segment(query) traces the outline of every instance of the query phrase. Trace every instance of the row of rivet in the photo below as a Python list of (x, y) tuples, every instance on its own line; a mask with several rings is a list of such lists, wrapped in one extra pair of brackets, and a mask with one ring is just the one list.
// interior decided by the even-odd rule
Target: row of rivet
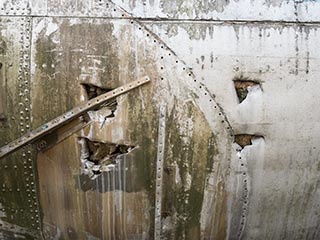
[(23, 6), (22, 4), (24, 3), (19, 2), (18, 1), (19, 5), (15, 4), (15, 5), (6, 3), (8, 4), (3, 3), (1, 7), (0, 8), (0, 15), (30, 15), (31, 13), (31, 9), (28, 2), (26, 2)]
[[(20, 38), (19, 43), (20, 46), (18, 66), (18, 84), (17, 82), (19, 92), (17, 100), (19, 101), (17, 111), (14, 116), (11, 117), (12, 121), (16, 123), (18, 134), (19, 135), (23, 134), (24, 130), (24, 125), (29, 126), (29, 124), (24, 124), (24, 120), (30, 118), (27, 116), (26, 118), (25, 114), (22, 114), (22, 109), (29, 107), (23, 103), (24, 90), (29, 87), (25, 87), (25, 83), (23, 67), (24, 59), (23, 61), (24, 55), (24, 23), (25, 19), (23, 18), (18, 20), (22, 21), (19, 26), (20, 30), (21, 29), (19, 37)], [(32, 182), (23, 186), (19, 185), (7, 187), (5, 183), (2, 186), (1, 191), (3, 194), (6, 193), (11, 194), (16, 192), (20, 193), (24, 196), (26, 196), (29, 190), (26, 186), (30, 184), (34, 184), (33, 180)], [(1, 210), (7, 213), (11, 212), (16, 214), (28, 211), (29, 210), (6, 207)], [(21, 170), (20, 163), (20, 161), (15, 164), (11, 165), (10, 163), (0, 166), (4, 169), (12, 168), (15, 170), (20, 172)], [(23, 172), (29, 174), (31, 168), (32, 172), (32, 165), (27, 165), (23, 163)], [(27, 154), (21, 151), (17, 154), (22, 154), (22, 158)], [(21, 218), (20, 214), (19, 214), (18, 218)], [(18, 113), (19, 117), (16, 117)], [(23, 183), (26, 183), (25, 179)], [(8, 65), (12, 66), (13, 64)]]
[(118, 16), (124, 17), (128, 17), (130, 16), (121, 9), (118, 10), (117, 8), (118, 8), (115, 4), (109, 1), (101, 0), (94, 0), (94, 5), (99, 11), (99, 8), (105, 9), (106, 8), (110, 10), (110, 14), (111, 12), (115, 13), (119, 13), (122, 14)]
[[(18, 125), (17, 127), (19, 131), (19, 135), (21, 135), (24, 133), (25, 119), (27, 119), (30, 117), (25, 115), (23, 109), (27, 107), (28, 109), (28, 107), (23, 100), (24, 94), (25, 89), (27, 89), (25, 86), (25, 81), (23, 73), (24, 54), (24, 18), (21, 18), (20, 29), (21, 29), (20, 34), (20, 39), (19, 44), (20, 42), (21, 47), (19, 55), (19, 63), (18, 74), (19, 100), (18, 108), (19, 110)], [(23, 166), (24, 178), (25, 176), (25, 172), (29, 174), (30, 170), (28, 169), (29, 165), (25, 164), (25, 162), (23, 162)], [(28, 190), (30, 189), (26, 188), (26, 183), (24, 187), (23, 185), (23, 195), (28, 195)], [(21, 151), (22, 159), (26, 153), (25, 153)], [(14, 166), (14, 169), (19, 170), (17, 166)], [(19, 187), (17, 190), (19, 189), (19, 193), (21, 191)], [(13, 120), (15, 120), (15, 117), (13, 117)], [(23, 181), (26, 182), (26, 180)]]
[[(214, 105), (214, 109), (216, 109), (218, 113), (218, 115), (221, 119), (221, 123), (224, 123), (226, 130), (230, 133), (230, 137), (233, 138), (233, 132), (231, 127), (224, 113), (223, 112), (221, 107), (217, 104), (216, 104), (214, 99), (209, 93), (203, 83), (200, 82), (198, 85), (199, 89), (203, 90), (203, 94), (208, 97), (208, 101), (213, 103)], [(198, 82), (190, 68), (186, 67), (184, 63), (180, 60), (175, 55), (168, 47), (166, 47), (164, 43), (153, 37), (153, 42), (156, 44), (160, 44), (160, 49), (165, 50), (168, 56), (173, 56), (177, 59), (175, 61), (176, 65), (181, 63), (182, 70), (184, 70), (187, 74), (192, 79), (195, 84)], [(146, 32), (145, 36), (149, 38), (153, 36), (154, 34), (147, 29), (146, 27), (141, 25), (137, 22), (139, 26), (138, 29), (144, 32)], [(121, 16), (123, 17), (128, 16), (122, 9), (119, 9), (119, 12), (122, 12)], [(103, 4), (104, 4), (102, 0), (96, 0), (96, 1), (99, 6), (103, 6)], [(162, 65), (159, 69), (163, 72), (164, 68)], [(130, 20), (131, 25), (132, 24), (133, 24), (137, 21)], [(159, 231), (157, 235), (157, 231), (156, 230), (155, 236), (159, 237)], [(163, 61), (165, 54), (159, 58), (161, 59)], [(108, 9), (110, 7), (108, 3), (107, 2), (106, 6)], [(164, 79), (163, 75), (159, 78), (164, 81)], [(115, 12), (117, 11), (116, 7), (114, 7), (113, 11)], [(156, 215), (160, 213), (158, 212), (157, 211), (157, 207), (156, 209)]]
[[(28, 49), (26, 49), (26, 37), (30, 35), (30, 31), (26, 32), (24, 31), (29, 28), (30, 23), (27, 22), (29, 19), (22, 18), (21, 27), (21, 36), (20, 43), (22, 44), (22, 48), (20, 53), (19, 62), (19, 88), (20, 90), (19, 97), (20, 102), (19, 103), (20, 123), (19, 125), (20, 129), (19, 129), (22, 134), (24, 134), (26, 125), (30, 125), (30, 118), (29, 111), (30, 101), (29, 88), (30, 90), (29, 84), (28, 77), (25, 73), (27, 72), (24, 66), (25, 62), (25, 57), (28, 56)], [(27, 195), (28, 199), (27, 200), (29, 204), (28, 208), (30, 212), (33, 211), (33, 207), (31, 203), (32, 201), (32, 196), (30, 187), (29, 183), (30, 179), (33, 175), (32, 157), (31, 150), (27, 150), (26, 146), (22, 151), (23, 164), (25, 181), (25, 191)]]
[[(214, 98), (210, 96), (209, 92), (203, 83), (199, 82), (199, 84), (197, 85), (200, 90), (202, 90), (204, 95), (207, 96), (209, 102), (214, 104), (214, 108), (218, 113), (218, 115), (221, 119), (221, 123), (225, 124), (226, 131), (230, 133), (230, 137), (234, 138), (233, 137), (233, 132), (231, 127), (229, 123), (226, 119), (227, 119), (221, 108), (217, 103), (216, 105)], [(192, 80), (194, 84), (197, 84), (198, 82), (190, 68), (186, 67), (184, 63), (175, 56), (170, 49), (166, 47), (162, 44), (156, 39), (152, 39), (154, 43), (160, 43), (160, 48), (164, 50), (167, 54), (163, 54), (159, 59), (164, 60), (165, 56), (174, 56), (176, 60), (175, 61), (176, 64), (180, 64), (182, 68), (182, 69)], [(143, 27), (139, 26), (138, 29), (147, 31), (148, 33), (144, 36), (149, 37), (153, 36), (150, 32), (149, 34), (148, 30)], [(165, 69), (165, 66), (161, 66), (160, 69), (162, 73)], [(164, 79), (163, 75), (162, 77), (161, 75), (160, 80), (164, 80)], [(131, 24), (135, 23), (131, 20)]]
[[(161, 62), (167, 57), (173, 57), (173, 63), (177, 64), (189, 78), (197, 88), (199, 88), (202, 94), (206, 96), (208, 101), (213, 104), (213, 108), (216, 110), (217, 114), (220, 119), (221, 123), (225, 126), (226, 131), (229, 135), (232, 140), (234, 136), (233, 131), (226, 117), (221, 108), (215, 101), (203, 83), (198, 82), (190, 68), (186, 66), (184, 62), (179, 59), (173, 52), (155, 37), (152, 35), (155, 35), (143, 26), (138, 23), (139, 25), (138, 29), (144, 32), (144, 35), (148, 38), (152, 38), (152, 42), (155, 44), (160, 44), (160, 49), (165, 52), (160, 57)], [(155, 236), (157, 239), (161, 239), (159, 231), (159, 224), (161, 227), (161, 223), (158, 222), (159, 206), (161, 206), (161, 203), (156, 202), (155, 215), (156, 213), (155, 220), (156, 218), (155, 225)], [(160, 66), (160, 72), (164, 73), (165, 69), (164, 64)], [(159, 80), (163, 81), (164, 79), (164, 74), (161, 75)], [(157, 195), (157, 187), (158, 183), (156, 178), (156, 197)], [(135, 21), (132, 20), (129, 22), (134, 25)]]
[(241, 216), (240, 225), (238, 233), (238, 238), (240, 239), (242, 236), (243, 231), (245, 226), (247, 213), (248, 209), (248, 199), (249, 195), (248, 184), (247, 168), (245, 159), (241, 156), (241, 150), (238, 150), (238, 157), (240, 164), (240, 171), (242, 175), (243, 182), (243, 186), (241, 194), (242, 207), (242, 211)]
[[(23, 45), (19, 61), (19, 86), (21, 89), (19, 96), (21, 97), (19, 105), (20, 107), (20, 131), (22, 134), (26, 131), (29, 131), (31, 123), (30, 114), (31, 116), (30, 109), (31, 102), (30, 99), (30, 60), (31, 62), (30, 55), (31, 51), (30, 48), (32, 31), (31, 33), (32, 22), (31, 24), (32, 18), (28, 17), (22, 19), (21, 28), (21, 40)], [(22, 154), (25, 180), (26, 184), (25, 189), (28, 198), (27, 201), (29, 205), (29, 211), (32, 215), (31, 219), (35, 219), (31, 226), (40, 231), (41, 224), (40, 226), (39, 206), (37, 196), (37, 187), (35, 183), (36, 179), (34, 173), (37, 172), (35, 164), (32, 159), (34, 154), (30, 146), (27, 146), (23, 148)]]
[(162, 104), (160, 108), (159, 124), (158, 133), (158, 148), (157, 152), (156, 169), (156, 182), (155, 191), (156, 191), (155, 198), (155, 223), (154, 239), (156, 240), (161, 239), (161, 232), (162, 228), (161, 219), (162, 203), (161, 205), (162, 199), (162, 194), (163, 172), (164, 157), (165, 143), (165, 136), (166, 114), (166, 109), (164, 104)]

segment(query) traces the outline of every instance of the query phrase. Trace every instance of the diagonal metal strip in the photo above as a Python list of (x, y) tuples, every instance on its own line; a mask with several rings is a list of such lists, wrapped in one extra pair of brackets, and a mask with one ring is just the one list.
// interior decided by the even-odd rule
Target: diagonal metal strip
[(117, 88), (110, 92), (101, 95), (97, 97), (90, 100), (84, 104), (71, 110), (63, 115), (58, 117), (43, 125), (31, 132), (0, 148), (0, 158), (1, 158), (15, 151), (24, 146), (37, 140), (47, 134), (62, 126), (67, 123), (76, 118), (82, 115), (88, 111), (93, 109), (109, 100), (114, 98), (129, 91), (142, 85), (150, 81), (149, 77), (145, 77), (140, 80), (135, 81), (127, 84), (121, 87)]

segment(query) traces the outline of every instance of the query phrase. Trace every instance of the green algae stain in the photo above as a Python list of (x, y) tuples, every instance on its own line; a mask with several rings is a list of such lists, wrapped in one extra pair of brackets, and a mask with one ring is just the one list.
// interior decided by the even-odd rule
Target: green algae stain
[[(142, 104), (137, 95), (139, 90), (133, 90), (128, 96), (129, 107), (128, 105), (130, 120), (130, 138), (132, 143), (137, 145), (139, 147), (136, 151), (136, 158), (135, 165), (137, 170), (136, 174), (136, 178), (135, 185), (137, 189), (142, 188), (150, 191), (153, 183), (154, 175), (154, 171), (153, 169), (156, 156), (155, 140), (157, 139), (156, 132), (152, 131), (157, 125), (157, 110), (153, 106), (153, 104), (148, 104), (145, 109)], [(147, 89), (143, 91), (146, 93)]]
[(75, 107), (80, 102), (81, 83), (85, 83), (92, 84), (109, 89), (119, 87), (119, 68), (117, 52), (118, 47), (115, 38), (112, 34), (114, 28), (112, 23), (107, 23), (101, 24), (98, 22), (86, 20), (82, 21), (77, 24), (71, 24), (68, 18), (57, 22), (60, 30), (46, 36), (47, 27), (41, 31), (35, 43), (36, 52), (35, 59), (37, 65), (36, 72), (36, 80), (33, 85), (35, 113), (37, 117), (35, 124), (37, 126)]
[(36, 58), (36, 63), (39, 69), (46, 74), (46, 77), (53, 78), (54, 76), (56, 63), (56, 55), (54, 49), (56, 48), (56, 44), (53, 42), (51, 38), (47, 36), (43, 36), (43, 37), (37, 39), (36, 44), (36, 53), (37, 51)]
[[(119, 87), (119, 62), (120, 60), (118, 55), (119, 47), (117, 43), (118, 39), (113, 35), (114, 25), (110, 22), (106, 23), (95, 22), (97, 21), (89, 22), (85, 21), (77, 24), (69, 25), (68, 22), (64, 22), (61, 26), (61, 40), (64, 44), (66, 49), (65, 50), (69, 52), (69, 56), (72, 64), (72, 70), (78, 73), (77, 75), (80, 81), (90, 83), (96, 82), (94, 83), (101, 87), (105, 87), (109, 89)], [(84, 75), (80, 78), (80, 74)]]
[[(148, 194), (148, 199), (151, 206), (154, 206), (155, 202), (154, 198), (155, 194), (154, 190), (155, 186), (155, 165), (157, 150), (156, 146), (157, 132), (153, 130), (156, 129), (158, 125), (158, 111), (155, 106), (157, 105), (151, 101), (147, 105), (143, 106), (141, 97), (139, 97), (138, 89), (131, 92), (128, 96), (128, 109), (130, 136), (130, 142), (137, 147), (134, 157), (134, 167), (129, 174), (133, 176), (128, 180), (132, 181), (126, 185), (132, 188), (127, 190), (139, 192), (137, 191), (145, 190)], [(146, 86), (142, 90), (143, 99), (151, 99), (150, 91), (152, 92), (150, 85)], [(150, 220), (149, 231), (149, 237), (152, 238), (154, 233), (153, 230), (154, 222)], [(149, 218), (154, 220), (154, 208), (149, 208)]]
[(181, 182), (176, 184), (173, 183), (173, 178), (167, 178), (165, 189), (165, 193), (174, 192), (174, 194), (169, 194), (174, 198), (174, 202), (169, 206), (166, 211), (175, 210), (177, 214), (170, 214), (176, 216), (174, 235), (174, 239), (196, 239), (200, 238), (200, 220), (206, 180), (207, 174), (211, 173), (213, 162), (213, 158), (217, 153), (215, 143), (215, 138), (211, 130), (202, 113), (190, 102), (183, 104), (176, 99), (174, 107), (168, 118), (167, 125), (168, 136), (166, 142), (167, 147), (166, 152), (168, 152), (167, 164), (172, 166), (176, 162)]
[[(24, 158), (23, 155), (31, 148), (26, 147), (1, 159), (0, 166), (0, 180), (1, 184), (0, 193), (0, 210), (1, 220), (8, 225), (12, 224), (12, 231), (4, 232), (2, 236), (8, 239), (14, 239), (18, 237), (25, 239), (36, 239), (37, 231), (33, 219), (37, 219), (35, 211), (31, 211), (35, 205), (30, 206), (31, 195), (37, 182), (33, 182), (32, 174), (34, 174), (32, 166), (32, 153), (28, 154)], [(2, 95), (0, 96), (4, 114), (7, 120), (6, 125), (1, 131), (0, 146), (1, 146), (23, 134), (21, 129), (25, 127), (19, 125), (22, 121), (20, 111), (22, 110), (19, 106), (20, 101), (21, 86), (19, 80), (19, 58), (23, 48), (20, 43), (16, 42), (10, 36), (10, 31), (3, 31), (4, 36), (0, 36), (1, 75), (0, 80), (1, 88), (0, 92)], [(15, 225), (26, 229), (25, 233), (14, 233), (15, 229)], [(26, 77), (22, 72), (21, 77), (21, 81), (27, 81)], [(30, 109), (28, 102), (24, 102), (23, 106)], [(23, 118), (25, 125), (30, 122)], [(32, 204), (38, 200), (34, 199)], [(28, 88), (24, 87), (22, 88), (28, 90)], [(26, 116), (29, 116), (27, 111)]]
[(2, 37), (0, 35), (0, 55), (6, 55), (7, 49), (7, 44), (6, 40)]
[(34, 94), (33, 102), (34, 100), (34, 112), (35, 116), (37, 116), (34, 122), (37, 126), (55, 117), (62, 112), (62, 108), (57, 114), (57, 109), (59, 109), (59, 98), (63, 98), (62, 92), (60, 92), (59, 82), (55, 74), (57, 65), (56, 54), (54, 50), (57, 46), (52, 40), (51, 37), (45, 36), (40, 36), (35, 43), (36, 50), (36, 54), (35, 58), (37, 69), (36, 80), (33, 84), (35, 85), (33, 90)]

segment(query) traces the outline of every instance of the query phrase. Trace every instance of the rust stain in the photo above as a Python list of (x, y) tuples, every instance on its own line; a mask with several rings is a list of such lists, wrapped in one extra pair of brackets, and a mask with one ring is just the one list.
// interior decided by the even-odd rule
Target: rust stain
[(238, 134), (234, 136), (234, 142), (241, 146), (243, 149), (245, 146), (252, 145), (252, 141), (253, 139), (263, 137), (258, 135), (242, 134)]

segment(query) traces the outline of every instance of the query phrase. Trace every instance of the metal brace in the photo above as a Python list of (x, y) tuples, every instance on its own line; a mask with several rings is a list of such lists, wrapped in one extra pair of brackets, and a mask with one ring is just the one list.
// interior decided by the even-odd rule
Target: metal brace
[[(129, 91), (151, 81), (149, 77), (145, 77), (140, 80), (135, 81), (115, 89), (90, 100), (85, 103), (48, 122), (36, 129), (19, 138), (0, 148), (0, 159), (9, 154), (21, 148), (26, 145), (42, 138), (49, 133), (59, 128), (69, 122), (81, 116), (87, 112), (108, 101), (109, 100), (114, 98)], [(45, 147), (43, 143), (39, 148)]]

